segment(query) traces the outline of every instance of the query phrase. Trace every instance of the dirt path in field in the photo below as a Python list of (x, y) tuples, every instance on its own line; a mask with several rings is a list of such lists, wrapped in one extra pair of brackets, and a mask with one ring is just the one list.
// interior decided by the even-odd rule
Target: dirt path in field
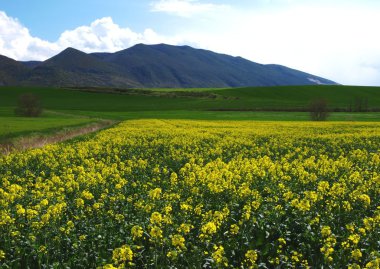
[(46, 110), (45, 108), (44, 112), (50, 114), (56, 115), (67, 116), (75, 118), (84, 118), (100, 120), (104, 120), (104, 119), (96, 117), (86, 116), (88, 115), (74, 114), (65, 112), (50, 110)]
[(11, 141), (3, 143), (0, 143), (0, 154), (8, 154), (17, 151), (21, 151), (33, 148), (39, 148), (49, 144), (61, 142), (83, 135), (91, 133), (111, 126), (117, 123), (117, 121), (105, 120), (100, 120), (100, 121), (93, 123), (88, 124), (84, 126), (78, 127), (66, 128), (55, 133), (50, 135), (27, 136), (21, 137)]

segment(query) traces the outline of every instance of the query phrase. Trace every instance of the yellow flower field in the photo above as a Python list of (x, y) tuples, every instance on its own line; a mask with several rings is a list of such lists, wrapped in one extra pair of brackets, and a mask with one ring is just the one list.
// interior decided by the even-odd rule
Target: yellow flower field
[(380, 123), (324, 123), (191, 121), (169, 120), (136, 120), (124, 122), (115, 127), (85, 138), (42, 148), (0, 157), (0, 268), (185, 268), (322, 268), (380, 268)]

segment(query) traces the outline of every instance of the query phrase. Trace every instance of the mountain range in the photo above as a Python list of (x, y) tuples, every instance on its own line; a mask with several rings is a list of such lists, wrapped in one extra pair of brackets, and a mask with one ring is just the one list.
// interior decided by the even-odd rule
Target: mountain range
[(113, 53), (85, 53), (73, 48), (68, 48), (55, 56), (45, 61), (36, 61), (20, 62), (0, 55), (0, 85), (44, 86), (67, 87), (107, 87), (130, 88), (166, 88), (223, 87), (258, 86), (331, 84), (336, 84), (335, 82), (310, 74), (279, 65), (271, 64), (266, 65), (253, 62), (241, 57), (235, 57), (206, 50), (193, 48), (189, 46), (175, 46), (163, 44), (153, 45), (138, 44), (130, 48)]

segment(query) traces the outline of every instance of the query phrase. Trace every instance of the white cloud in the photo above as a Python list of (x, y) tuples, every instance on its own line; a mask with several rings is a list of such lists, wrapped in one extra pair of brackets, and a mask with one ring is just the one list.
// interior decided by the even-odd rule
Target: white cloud
[(160, 35), (150, 28), (146, 29), (141, 33), (137, 33), (128, 28), (123, 28), (113, 22), (112, 18), (106, 17), (96, 20), (88, 26), (81, 26), (72, 30), (68, 30), (62, 33), (56, 42), (48, 42), (36, 37), (31, 36), (29, 30), (25, 27), (16, 19), (7, 16), (4, 12), (0, 11), (0, 54), (18, 60), (44, 60), (53, 56), (68, 47), (73, 47), (88, 53), (91, 52), (113, 52), (124, 49), (139, 43), (152, 44), (160, 43), (177, 44), (185, 41), (174, 37), (169, 38)]
[(93, 52), (113, 52), (125, 49), (139, 43), (152, 44), (164, 43), (174, 45), (192, 45), (196, 47), (198, 46), (198, 42), (194, 42), (194, 40), (184, 35), (178, 35), (168, 36), (160, 35), (150, 28), (145, 29), (142, 33), (135, 32), (128, 28), (123, 28), (113, 22), (112, 17), (104, 17), (93, 22), (88, 26), (81, 26), (75, 29), (63, 32), (56, 43), (60, 48), (73, 47), (88, 53)]
[(57, 43), (61, 47), (69, 47), (69, 46), (77, 48), (86, 52), (92, 52), (103, 51), (112, 52), (124, 49), (138, 43), (145, 43), (150, 44), (160, 42), (165, 40), (165, 38), (160, 36), (151, 29), (147, 29), (142, 33), (137, 33), (128, 28), (123, 28), (113, 22), (112, 17), (104, 17), (93, 22), (88, 26), (82, 26), (72, 30), (66, 31), (62, 33)]
[[(343, 84), (380, 85), (380, 36), (376, 35), (377, 27), (380, 23), (380, 9), (363, 6), (354, 6), (347, 8), (340, 6), (305, 6), (291, 5), (284, 8), (266, 8), (240, 10), (236, 9), (220, 13), (214, 24), (204, 26), (202, 31), (195, 31), (191, 33), (193, 39), (198, 41), (201, 47), (216, 51), (238, 56), (238, 55), (260, 63), (275, 63), (284, 65), (334, 80)], [(230, 18), (227, 22), (224, 18)]]
[(18, 20), (7, 16), (5, 12), (0, 11), (0, 54), (7, 56), (11, 58), (21, 60), (38, 59), (45, 59), (59, 51), (59, 48), (57, 44), (51, 43), (35, 37), (31, 36), (28, 29), (21, 24)]
[(196, 14), (200, 14), (218, 10), (223, 9), (229, 7), (226, 5), (221, 5), (209, 3), (202, 3), (197, 0), (160, 0), (151, 3), (151, 11), (156, 12), (163, 12), (183, 17), (191, 17)]

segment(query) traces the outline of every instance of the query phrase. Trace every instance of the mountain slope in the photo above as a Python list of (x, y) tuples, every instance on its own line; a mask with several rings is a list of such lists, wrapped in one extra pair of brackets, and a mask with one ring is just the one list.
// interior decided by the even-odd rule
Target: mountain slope
[(93, 56), (72, 48), (68, 48), (59, 54), (51, 58), (40, 64), (32, 70), (28, 79), (21, 84), (28, 85), (61, 86), (103, 86), (101, 87), (116, 86), (129, 87), (142, 86), (122, 76), (124, 75), (118, 71), (118, 67), (108, 63), (104, 62)]
[(188, 46), (171, 46), (163, 44), (155, 45), (146, 45), (140, 44), (131, 48), (111, 54), (105, 54), (101, 55), (103, 60), (120, 66), (131, 76), (141, 84), (148, 87), (223, 87), (256, 86), (295, 85), (311, 85), (316, 83), (308, 78), (320, 81), (324, 84), (336, 84), (333, 82), (295, 70), (284, 67), (280, 67), (273, 65), (264, 65), (249, 61), (240, 57), (234, 57), (205, 50), (192, 48)]
[[(13, 80), (13, 84), (44, 86), (80, 86), (103, 87), (134, 87), (161, 88), (165, 87), (180, 88), (213, 87), (269, 86), (288, 85), (337, 84), (329, 80), (282, 66), (276, 65), (266, 65), (255, 63), (240, 57), (234, 57), (201, 49), (197, 49), (187, 46), (174, 46), (162, 44), (156, 45), (147, 45), (139, 44), (127, 49), (113, 53), (94, 53), (88, 54), (72, 48), (68, 48), (57, 55), (43, 62), (33, 65), (26, 65), (30, 67), (26, 76), (21, 80)], [(25, 68), (25, 63), (21, 66)]]
[(20, 80), (22, 80), (28, 75), (29, 69), (22, 64), (10, 58), (0, 55), (0, 86), (9, 85), (13, 85), (17, 84)]
[(24, 66), (29, 68), (32, 69), (38, 66), (43, 62), (40, 61), (20, 61), (20, 63), (24, 65)]

